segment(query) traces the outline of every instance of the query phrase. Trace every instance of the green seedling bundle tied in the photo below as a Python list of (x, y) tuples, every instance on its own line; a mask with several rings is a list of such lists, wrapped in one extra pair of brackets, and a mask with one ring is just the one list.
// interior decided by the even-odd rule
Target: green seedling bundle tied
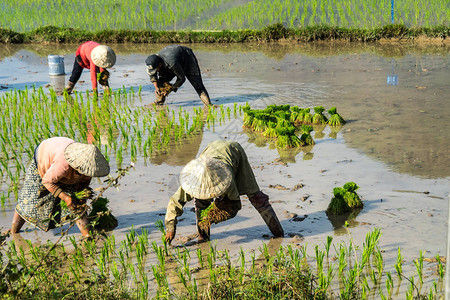
[(338, 215), (350, 212), (355, 209), (361, 208), (363, 207), (363, 203), (360, 198), (356, 191), (359, 187), (353, 182), (348, 182), (342, 187), (334, 187), (333, 192), (334, 197), (331, 200), (326, 212), (330, 215)]
[(328, 119), (328, 124), (331, 126), (337, 126), (345, 124), (346, 122), (337, 112), (337, 111), (336, 107), (332, 107), (332, 108), (328, 110), (328, 111), (331, 116), (329, 120)]
[(90, 221), (91, 226), (96, 229), (108, 231), (112, 230), (118, 226), (118, 221), (114, 215), (112, 215), (111, 211), (108, 207), (109, 200), (107, 198), (101, 197), (92, 203), (92, 209), (89, 214), (88, 217)]
[[(89, 207), (86, 203), (88, 199), (93, 199), (88, 217), (91, 227), (100, 230), (111, 230), (117, 227), (118, 223), (117, 219), (112, 214), (108, 207), (109, 199), (102, 197), (94, 198), (94, 192), (91, 188), (87, 188), (77, 192), (71, 193), (71, 197), (76, 204), (76, 207), (72, 214), (75, 219), (87, 211)], [(69, 209), (64, 201), (61, 201), (61, 205), (62, 209), (70, 210)]]
[(323, 113), (326, 109), (321, 106), (314, 107), (315, 115), (310, 114), (310, 108), (300, 108), (296, 106), (284, 105), (270, 105), (263, 109), (257, 110), (252, 108), (247, 104), (243, 109), (244, 113), (243, 122), (243, 128), (249, 129), (260, 134), (271, 141), (280, 149), (293, 149), (306, 146), (314, 145), (315, 143), (311, 134), (314, 129), (310, 124), (326, 126), (328, 124), (335, 126), (339, 124), (343, 124), (346, 122), (337, 114), (335, 106), (328, 111), (331, 115), (330, 121)]

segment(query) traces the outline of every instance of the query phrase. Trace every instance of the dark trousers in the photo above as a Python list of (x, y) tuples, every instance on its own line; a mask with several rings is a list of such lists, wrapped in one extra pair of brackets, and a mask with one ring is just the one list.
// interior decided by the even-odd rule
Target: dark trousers
[[(82, 59), (77, 57), (75, 59), (73, 68), (71, 76), (69, 79), (69, 81), (75, 84), (77, 83), (81, 76), (83, 69), (78, 62)], [(99, 73), (100, 71), (98, 67), (96, 67), (96, 73)]]

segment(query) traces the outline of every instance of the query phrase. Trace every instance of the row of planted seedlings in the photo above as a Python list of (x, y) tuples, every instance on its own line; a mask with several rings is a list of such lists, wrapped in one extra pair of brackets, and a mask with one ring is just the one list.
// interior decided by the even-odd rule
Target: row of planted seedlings
[(243, 123), (243, 127), (259, 133), (264, 137), (273, 142), (278, 148), (285, 149), (292, 149), (307, 146), (315, 145), (314, 139), (311, 135), (315, 125), (319, 133), (322, 133), (326, 125), (340, 130), (341, 126), (347, 122), (337, 113), (337, 109), (333, 107), (327, 111), (331, 115), (328, 117), (323, 114), (325, 109), (321, 106), (314, 107), (314, 114), (311, 113), (310, 108), (300, 108), (296, 106), (287, 105), (270, 105), (263, 109), (251, 109), (248, 104), (243, 108), (244, 114)]
[[(66, 243), (54, 244), (50, 241), (43, 245), (35, 245), (26, 240), (26, 249), (15, 244), (15, 240), (0, 249), (0, 290), (5, 297), (26, 298), (32, 296), (36, 297), (74, 299), (78, 297), (87, 298), (120, 299), (176, 298), (183, 299), (253, 299), (257, 298), (302, 299), (389, 299), (393, 298), (412, 299), (434, 299), (443, 292), (444, 267), (442, 258), (437, 254), (434, 260), (425, 258), (425, 253), (420, 250), (419, 257), (410, 262), (406, 262), (399, 248), (397, 258), (392, 267), (387, 266), (380, 246), (381, 230), (376, 228), (367, 234), (363, 245), (356, 245), (349, 230), (350, 242), (333, 243), (333, 238), (328, 236), (326, 242), (308, 249), (308, 244), (298, 245), (290, 244), (274, 249), (263, 243), (258, 251), (250, 251), (240, 248), (236, 254), (226, 250), (218, 250), (215, 242), (203, 243), (191, 248), (170, 246), (165, 241), (162, 221), (158, 221), (156, 226), (161, 232), (161, 240), (150, 242), (148, 229), (143, 228), (139, 235), (132, 227), (122, 242), (116, 244), (115, 235), (109, 235), (101, 241), (87, 240), (78, 241), (73, 237), (66, 238)], [(404, 269), (413, 264), (416, 270), (415, 274), (407, 276)]]
[[(114, 157), (116, 164), (119, 168), (125, 158), (136, 162), (139, 156), (146, 159), (159, 151), (169, 151), (174, 144), (181, 144), (182, 140), (198, 133), (206, 123), (209, 128), (217, 122), (224, 122), (231, 117), (231, 109), (222, 106), (205, 110), (201, 108), (195, 108), (191, 111), (182, 108), (171, 110), (167, 107), (146, 107), (135, 102), (141, 100), (140, 89), (136, 92), (132, 89), (119, 89), (102, 97), (93, 96), (87, 92), (70, 95), (66, 94), (60, 97), (52, 90), (46, 94), (42, 88), (34, 88), (11, 91), (0, 95), (0, 104), (3, 108), (0, 120), (0, 182), (3, 191), (0, 197), (2, 206), (13, 195), (17, 199), (18, 189), (27, 167), (34, 154), (35, 147), (44, 139), (56, 136), (65, 136), (81, 142), (88, 142), (97, 144), (112, 165)], [(234, 118), (242, 108), (234, 106)]]

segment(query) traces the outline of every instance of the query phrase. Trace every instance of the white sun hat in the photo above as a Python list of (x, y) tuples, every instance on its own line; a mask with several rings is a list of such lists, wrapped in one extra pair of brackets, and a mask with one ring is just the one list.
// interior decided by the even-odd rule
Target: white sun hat
[(218, 197), (224, 194), (231, 184), (233, 176), (231, 168), (219, 159), (205, 156), (200, 156), (200, 157), (189, 162), (182, 170), (180, 176), (181, 186), (185, 191), (187, 193), (193, 197), (199, 199), (209, 199)]
[(99, 45), (94, 48), (91, 53), (91, 58), (95, 65), (102, 68), (108, 68), (113, 67), (116, 61), (116, 57), (115, 53), (112, 48), (109, 47), (105, 45)]
[(95, 145), (76, 142), (70, 144), (66, 147), (64, 151), (64, 155), (66, 160), (70, 166), (81, 174), (91, 177), (102, 177), (108, 175), (110, 171), (110, 167), (108, 162), (101, 152)]

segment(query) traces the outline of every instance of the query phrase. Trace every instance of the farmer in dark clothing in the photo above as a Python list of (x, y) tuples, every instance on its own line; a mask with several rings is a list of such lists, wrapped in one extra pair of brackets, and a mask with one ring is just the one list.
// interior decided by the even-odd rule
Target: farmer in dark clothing
[[(148, 56), (146, 60), (147, 72), (150, 77), (150, 81), (154, 84), (156, 99), (155, 104), (159, 105), (163, 105), (167, 96), (171, 91), (176, 92), (179, 87), (181, 87), (187, 78), (194, 88), (205, 106), (212, 105), (207, 91), (203, 83), (198, 62), (192, 50), (188, 47), (176, 45), (171, 45), (162, 49), (159, 53)], [(173, 85), (169, 83), (176, 76), (177, 78)]]

